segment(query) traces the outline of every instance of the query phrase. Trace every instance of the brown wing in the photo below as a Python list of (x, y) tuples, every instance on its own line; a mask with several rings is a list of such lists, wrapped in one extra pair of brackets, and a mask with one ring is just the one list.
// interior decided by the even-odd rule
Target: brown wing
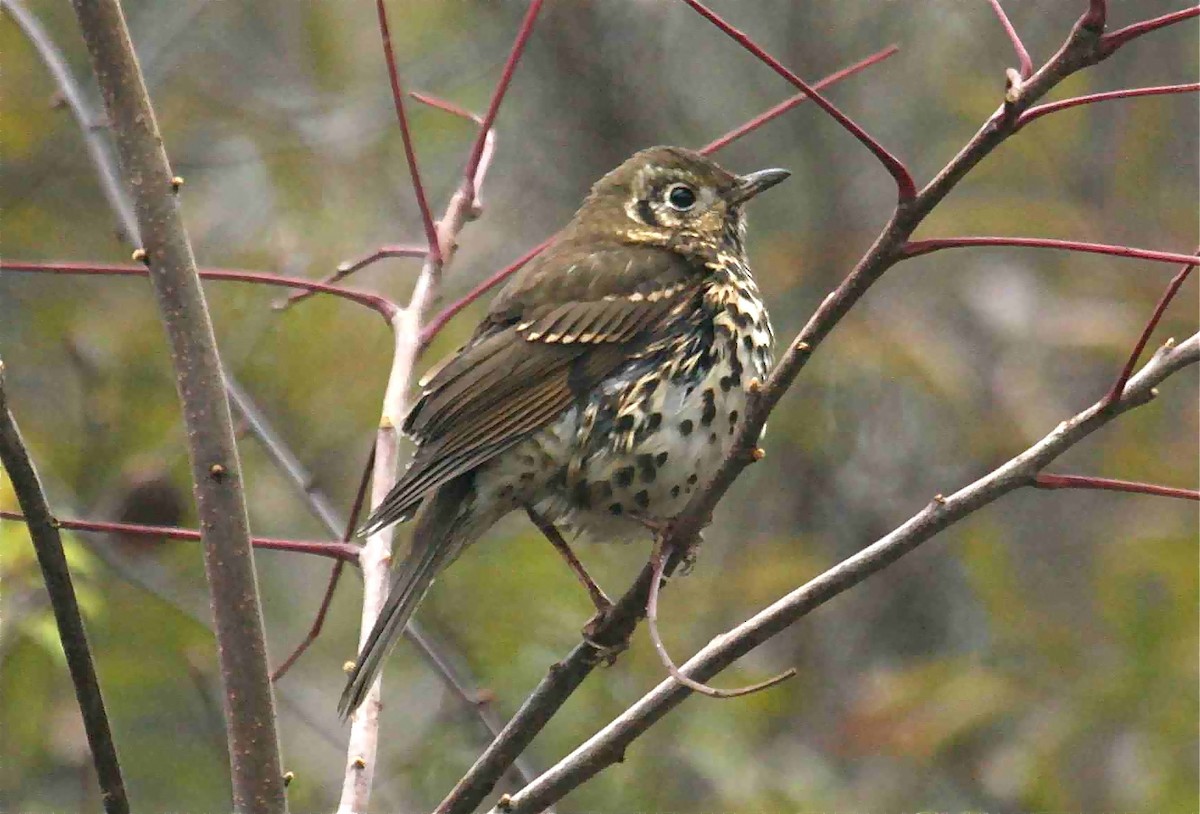
[[(602, 251), (576, 249), (568, 244), (548, 254), (500, 294), (470, 343), (430, 376), (403, 429), (420, 444), (409, 467), (363, 529), (368, 532), (409, 516), (429, 492), (482, 464), (550, 422), (622, 364), (675, 309), (686, 306), (698, 291), (703, 275), (673, 253), (660, 250), (614, 246)], [(553, 267), (569, 270), (562, 275), (545, 273)], [(636, 267), (641, 273), (635, 277), (628, 272)]]

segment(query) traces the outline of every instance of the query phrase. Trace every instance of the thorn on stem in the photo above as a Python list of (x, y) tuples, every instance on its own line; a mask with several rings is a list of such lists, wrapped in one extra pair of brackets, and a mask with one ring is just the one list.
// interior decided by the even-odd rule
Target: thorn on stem
[(223, 480), (227, 474), (226, 468), (222, 465), (218, 463), (210, 465), (209, 472), (209, 476), (214, 480), (219, 482)]
[(501, 795), (496, 804), (496, 809), (503, 812), (508, 812), (512, 810), (513, 806), (513, 801), (510, 794), (505, 793)]
[(287, 771), (283, 774), (282, 778), (285, 789), (290, 785), (295, 778), (295, 773), (291, 771)]
[(1023, 89), (1024, 81), (1020, 73), (1017, 69), (1009, 67), (1005, 70), (1006, 81), (1005, 100), (1006, 104), (1011, 105), (1019, 101)]
[(143, 248), (137, 248), (132, 252), (131, 257), (132, 261), (149, 265), (149, 259), (147, 251)]
[(178, 192), (185, 182), (185, 179), (181, 176), (176, 175), (172, 177), (170, 184), (173, 192)]
[(752, 462), (756, 463), (762, 461), (766, 456), (766, 451), (761, 447), (756, 446), (751, 452), (750, 457)]
[(360, 756), (356, 756), (351, 763), (352, 768), (358, 770), (362, 770), (366, 768), (367, 764), (365, 759)]
[(344, 673), (349, 674), (353, 672), (355, 665), (355, 661), (350, 660), (343, 663), (342, 669)]

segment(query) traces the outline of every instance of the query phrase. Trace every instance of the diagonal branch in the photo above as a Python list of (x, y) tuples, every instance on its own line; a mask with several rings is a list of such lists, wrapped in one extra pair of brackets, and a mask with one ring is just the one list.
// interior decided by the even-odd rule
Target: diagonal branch
[(1127, 89), (1091, 94), (1036, 106), (1027, 110), (1017, 120), (1018, 129), (1045, 115), (1062, 110), (1103, 101), (1148, 96), (1187, 93), (1200, 91), (1200, 83), (1192, 83)]
[(57, 522), (51, 514), (37, 473), (29, 456), (16, 423), (8, 408), (3, 364), (0, 360), (0, 462), (7, 473), (24, 515), (48, 592), (73, 685), (107, 814), (128, 814), (130, 807), (123, 781), (119, 761), (83, 621), (78, 605)]
[(1019, 69), (1019, 76), (1021, 80), (1029, 79), (1033, 72), (1033, 66), (1031, 58), (1020, 37), (998, 0), (988, 0), (1011, 43), (1018, 58)]
[(753, 54), (778, 74), (806, 93), (820, 107), (868, 149), (880, 162), (893, 178), (897, 186), (899, 201), (903, 203), (913, 198), (916, 192), (915, 184), (906, 166), (850, 118), (822, 96), (811, 86), (769, 54), (743, 32), (734, 27), (697, 0), (684, 0), (685, 3)]
[(1143, 35), (1194, 17), (1200, 16), (1200, 6), (1195, 6), (1190, 8), (1168, 13), (1152, 19), (1133, 24), (1104, 35), (1101, 41), (1101, 47), (1105, 57), (1109, 55), (1122, 46)]
[(189, 240), (183, 224), (162, 139), (118, 0), (72, 0), (101, 91), (125, 175), (134, 191), (134, 205), (152, 283), (169, 341), (188, 436), (193, 485), (203, 533), (206, 571), (211, 590), (225, 700), (234, 810), (248, 812), (286, 812), (274, 703), (270, 684), (246, 507), (230, 412), (212, 326)]
[(1165, 263), (1188, 263), (1200, 259), (1195, 256), (1117, 245), (1101, 244), (1079, 241), (1043, 238), (982, 236), (928, 239), (909, 241), (899, 249), (902, 258), (911, 258), (950, 248), (987, 247), (997, 246), (1006, 247), (1047, 248), (1136, 259), (1142, 259)]
[(1033, 484), (1035, 488), (1048, 490), (1069, 489), (1102, 490), (1151, 495), (1196, 501), (1200, 501), (1200, 490), (1180, 488), (1130, 481), (1089, 476), (1040, 473), (1036, 477)]
[[(939, 496), (891, 533), (783, 597), (732, 630), (712, 640), (680, 669), (697, 681), (707, 680), (821, 605), (887, 567), (941, 531), (1021, 487), (1034, 485), (1037, 473), (1070, 448), (1123, 413), (1153, 400), (1156, 386), (1181, 369), (1200, 362), (1200, 335), (1193, 336), (1177, 347), (1164, 347), (1131, 382), (1115, 411), (1100, 402), (1063, 423), (1037, 443), (982, 478), (948, 496)], [(620, 760), (631, 743), (692, 693), (692, 688), (668, 678), (520, 793), (505, 796), (492, 814), (522, 814), (541, 811), (608, 766)]]

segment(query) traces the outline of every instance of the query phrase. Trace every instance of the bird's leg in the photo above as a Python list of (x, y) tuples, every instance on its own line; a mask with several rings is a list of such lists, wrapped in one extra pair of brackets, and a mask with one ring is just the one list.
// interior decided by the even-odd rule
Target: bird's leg
[(531, 507), (525, 506), (526, 511), (530, 519), (559, 553), (578, 580), (587, 591), (597, 613), (595, 619), (601, 618), (612, 608), (612, 603), (588, 572), (555, 526)]

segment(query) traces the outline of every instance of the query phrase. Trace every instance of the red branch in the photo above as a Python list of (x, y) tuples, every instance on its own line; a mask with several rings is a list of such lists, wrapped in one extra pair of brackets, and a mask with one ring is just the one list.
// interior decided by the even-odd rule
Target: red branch
[(1167, 263), (1192, 263), (1200, 259), (1194, 256), (1114, 245), (1055, 239), (1016, 237), (965, 237), (917, 240), (908, 242), (901, 250), (900, 258), (910, 258), (945, 249), (984, 246), (1001, 246), (1057, 249), (1148, 260)]
[(384, 0), (376, 0), (377, 13), (384, 54), (397, 118), (401, 132), (403, 147), (428, 246), (429, 259), (436, 268), (442, 265), (442, 253), (433, 219), (421, 180), (404, 105), (404, 97), (392, 47)]
[[(319, 281), (324, 284), (336, 283), (356, 272), (382, 259), (393, 258), (417, 258), (424, 257), (427, 253), (427, 249), (414, 246), (392, 245), (386, 245), (356, 260), (340, 263), (334, 273)], [(299, 291), (291, 294), (283, 300), (274, 304), (275, 310), (284, 310), (297, 302), (308, 298), (314, 295), (316, 291)]]
[[(398, 310), (397, 306), (383, 296), (348, 289), (310, 280), (269, 273), (231, 269), (201, 268), (198, 275), (203, 279), (208, 279), (260, 284), (300, 289), (339, 297), (370, 308), (378, 313), (389, 322)], [(148, 268), (142, 265), (93, 263), (0, 261), (0, 270), (18, 272), (110, 276), (148, 276)]]
[(1136, 482), (1087, 476), (1041, 473), (1036, 476), (1033, 484), (1036, 488), (1052, 490), (1057, 489), (1080, 489), (1101, 490), (1145, 494), (1196, 501), (1200, 501), (1200, 491)]
[(1186, 264), (1171, 281), (1160, 298), (1121, 372), (1104, 400), (1105, 405), (1114, 405), (1120, 398), (1132, 373), (1154, 330), (1160, 321), (1166, 309), (1190, 273), (1196, 268), (1196, 264)]
[(1074, 107), (1108, 100), (1148, 96), (1196, 92), (1200, 91), (1200, 83), (1183, 84), (1125, 89), (1086, 95), (1031, 107), (1019, 116), (1015, 128), (1019, 129), (1034, 120), (1050, 113)]
[(420, 91), (409, 91), (409, 96), (417, 101), (434, 108), (474, 122), (479, 125), (483, 123), (482, 117), (456, 104)]
[[(201, 541), (200, 531), (168, 526), (145, 525), (115, 522), (55, 519), (56, 524), (61, 528), (81, 531), (159, 537), (182, 540)], [(356, 562), (358, 558), (358, 547), (347, 543), (255, 537), (251, 539), (253, 546), (259, 548), (317, 555), (348, 562)], [(0, 510), (0, 518), (21, 521), (26, 520), (22, 513)]]
[[(811, 98), (807, 93), (801, 92), (763, 112), (738, 127), (699, 149), (700, 154), (709, 155), (727, 146), (801, 104)], [(898, 52), (899, 47), (892, 45), (858, 62), (824, 78), (814, 84), (813, 88), (817, 90), (823, 89), (882, 61)]]
[(1105, 35), (1101, 38), (1101, 49), (1106, 57), (1114, 51), (1128, 42), (1145, 34), (1159, 29), (1200, 15), (1200, 6), (1190, 8), (1166, 14), (1159, 17), (1130, 25)]
[(488, 132), (491, 130), (518, 63), (531, 33), (537, 17), (543, 4), (543, 0), (533, 0), (523, 19), (486, 111), (482, 119), (479, 133), (473, 145), (464, 170), (464, 183), (468, 184), (474, 198), (475, 176), (483, 155)]
[(784, 66), (744, 33), (727, 22), (697, 0), (684, 0), (684, 2), (753, 54), (778, 74), (808, 94), (814, 102), (846, 129), (870, 151), (884, 166), (896, 183), (900, 202), (907, 202), (916, 196), (916, 188), (907, 167), (857, 124), (817, 92), (810, 85)]
[(1029, 54), (1022, 41), (998, 0), (989, 0), (993, 10), (998, 18), (1006, 34), (1010, 40), (1017, 55), (1019, 64), (1019, 74), (1022, 79), (1027, 79), (1033, 75), (1033, 65)]

